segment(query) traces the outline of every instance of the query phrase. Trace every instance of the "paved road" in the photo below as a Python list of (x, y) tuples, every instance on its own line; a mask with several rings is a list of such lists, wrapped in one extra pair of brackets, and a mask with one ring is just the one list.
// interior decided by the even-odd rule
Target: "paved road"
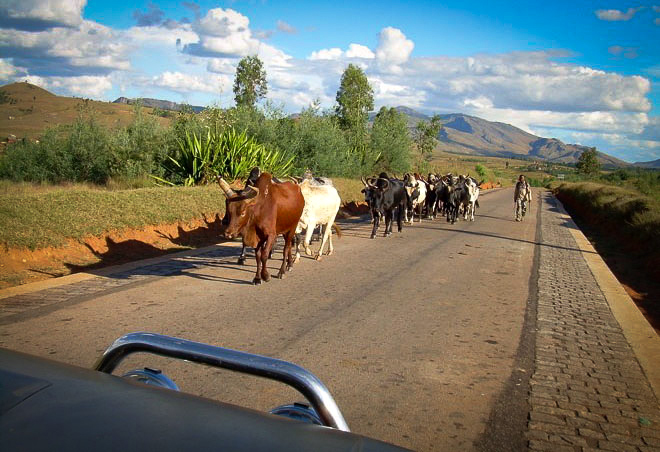
[[(129, 331), (152, 331), (290, 360), (316, 373), (331, 390), (353, 431), (419, 450), (586, 450), (598, 448), (614, 450), (658, 450), (660, 417), (656, 397), (580, 253), (555, 200), (540, 192), (525, 223), (512, 222), (511, 190), (499, 190), (483, 195), (477, 221), (449, 225), (440, 220), (423, 222), (389, 238), (368, 239), (369, 227), (364, 223), (344, 223), (344, 237), (336, 242), (336, 254), (320, 262), (304, 259), (285, 280), (254, 287), (250, 285), (255, 265), (235, 266), (236, 244), (218, 245), (198, 254), (167, 259), (60, 286), (0, 299), (0, 345), (88, 367), (113, 339)], [(183, 390), (261, 409), (299, 399), (296, 394), (275, 384), (205, 368), (144, 356), (122, 366), (128, 368), (144, 363), (166, 369)]]

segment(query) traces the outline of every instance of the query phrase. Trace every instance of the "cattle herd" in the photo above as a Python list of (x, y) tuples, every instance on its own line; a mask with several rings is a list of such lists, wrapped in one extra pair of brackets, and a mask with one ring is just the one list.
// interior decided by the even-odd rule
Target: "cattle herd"
[[(254, 167), (246, 181), (244, 189), (235, 191), (219, 176), (218, 182), (226, 198), (226, 212), (223, 221), (223, 233), (226, 238), (242, 237), (243, 247), (238, 264), (244, 264), (246, 247), (254, 247), (257, 267), (253, 285), (270, 279), (266, 263), (272, 252), (277, 236), (282, 235), (285, 241), (282, 264), (277, 277), (282, 278), (300, 257), (301, 232), (305, 231), (303, 244), (306, 254), (311, 255), (310, 243), (314, 231), (318, 226), (321, 231), (321, 244), (315, 259), (320, 260), (327, 242), (327, 255), (333, 253), (332, 236), (333, 226), (340, 237), (340, 229), (334, 222), (341, 203), (339, 195), (331, 179), (314, 177), (308, 171), (302, 179), (282, 181)], [(416, 216), (421, 223), (422, 218), (435, 219), (438, 214), (446, 216), (447, 222), (455, 223), (461, 213), (465, 220), (474, 221), (475, 210), (478, 205), (479, 185), (475, 179), (469, 176), (438, 175), (430, 174), (425, 178), (417, 174), (407, 174), (401, 179), (382, 173), (378, 177), (362, 178), (364, 198), (370, 209), (373, 225), (371, 238), (375, 238), (382, 219), (385, 224), (384, 237), (392, 233), (393, 221), (396, 215), (397, 227), (401, 233), (404, 222), (412, 225)], [(295, 243), (295, 260), (292, 252)]]

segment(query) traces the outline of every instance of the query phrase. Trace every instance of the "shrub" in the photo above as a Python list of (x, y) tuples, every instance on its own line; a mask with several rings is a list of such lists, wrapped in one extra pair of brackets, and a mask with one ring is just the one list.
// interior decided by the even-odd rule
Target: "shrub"
[(205, 135), (199, 136), (194, 133), (186, 133), (186, 140), (179, 140), (179, 150), (164, 163), (165, 177), (153, 176), (158, 182), (173, 185), (184, 185), (188, 186), (211, 183), (218, 174), (226, 179), (233, 180), (246, 177), (254, 166), (258, 166), (263, 170), (278, 176), (289, 176), (293, 163), (294, 157), (277, 150), (268, 150), (252, 138), (247, 136), (246, 132), (239, 133), (231, 126), (218, 135), (208, 128)]

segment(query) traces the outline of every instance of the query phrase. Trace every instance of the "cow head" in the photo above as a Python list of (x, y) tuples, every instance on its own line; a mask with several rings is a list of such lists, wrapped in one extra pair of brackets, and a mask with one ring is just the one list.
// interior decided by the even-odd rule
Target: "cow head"
[(362, 178), (362, 181), (365, 187), (362, 191), (365, 195), (365, 200), (372, 211), (372, 214), (382, 217), (384, 214), (383, 208), (385, 192), (390, 189), (390, 183), (389, 179), (381, 177), (373, 178), (366, 179)]
[(239, 235), (243, 230), (250, 220), (252, 207), (256, 202), (259, 191), (258, 187), (250, 186), (238, 193), (231, 189), (228, 183), (218, 176), (218, 182), (226, 197), (225, 212), (225, 216), (222, 221), (224, 228), (223, 234), (226, 238), (231, 239)]

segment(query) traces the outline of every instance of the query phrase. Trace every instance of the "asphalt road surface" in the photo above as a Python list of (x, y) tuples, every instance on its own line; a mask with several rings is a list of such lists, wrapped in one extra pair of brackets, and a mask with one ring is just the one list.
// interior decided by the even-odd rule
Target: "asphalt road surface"
[[(252, 257), (245, 266), (237, 266), (235, 256), (169, 276), (151, 278), (41, 312), (1, 326), (0, 345), (89, 368), (113, 339), (132, 331), (150, 331), (292, 361), (315, 373), (329, 387), (352, 431), (420, 451), (517, 450), (526, 444), (523, 436), (527, 410), (524, 383), (532, 369), (524, 320), (533, 306), (537, 217), (536, 199), (523, 223), (515, 222), (511, 188), (482, 194), (475, 221), (449, 224), (443, 219), (425, 220), (387, 238), (382, 237), (383, 225), (376, 239), (369, 239), (370, 227), (367, 221), (344, 223), (342, 239), (335, 239), (335, 253), (317, 262), (305, 256), (284, 279), (252, 287), (255, 265)], [(126, 360), (119, 371), (146, 365), (161, 368), (185, 391), (262, 410), (302, 399), (296, 392), (276, 383), (193, 364), (140, 354)], [(278, 250), (268, 265), (273, 276), (279, 267), (281, 254)]]

